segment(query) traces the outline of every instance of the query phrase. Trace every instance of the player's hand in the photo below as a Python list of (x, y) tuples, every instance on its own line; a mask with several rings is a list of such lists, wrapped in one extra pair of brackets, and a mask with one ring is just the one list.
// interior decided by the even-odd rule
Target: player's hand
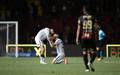
[(51, 45), (52, 49), (54, 46), (55, 45)]
[(52, 41), (50, 46), (53, 47), (51, 48), (55, 47), (54, 43)]
[(79, 45), (79, 41), (77, 40), (76, 39), (76, 44)]
[(96, 47), (96, 50), (99, 51), (100, 50), (99, 47)]

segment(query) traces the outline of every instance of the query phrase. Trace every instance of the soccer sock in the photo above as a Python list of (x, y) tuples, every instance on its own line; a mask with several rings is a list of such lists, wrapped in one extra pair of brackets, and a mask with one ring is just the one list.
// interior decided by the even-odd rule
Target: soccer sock
[(92, 64), (94, 61), (96, 57), (96, 53), (90, 53), (91, 59), (90, 63)]
[(103, 58), (103, 50), (100, 50), (100, 57)]
[(40, 56), (44, 58), (45, 57), (44, 54), (40, 54), (42, 55)]
[(88, 62), (88, 58), (87, 54), (83, 54), (83, 58), (86, 69), (89, 69)]
[(97, 57), (100, 58), (100, 51), (101, 50), (97, 51)]
[(40, 62), (43, 62), (43, 57), (40, 56)]

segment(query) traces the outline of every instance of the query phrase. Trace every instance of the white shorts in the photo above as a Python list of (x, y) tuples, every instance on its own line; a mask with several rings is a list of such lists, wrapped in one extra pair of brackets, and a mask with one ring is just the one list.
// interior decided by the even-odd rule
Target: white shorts
[(42, 48), (42, 51), (44, 46), (43, 40), (42, 42), (39, 38), (35, 38), (35, 43), (38, 45), (36, 46)]

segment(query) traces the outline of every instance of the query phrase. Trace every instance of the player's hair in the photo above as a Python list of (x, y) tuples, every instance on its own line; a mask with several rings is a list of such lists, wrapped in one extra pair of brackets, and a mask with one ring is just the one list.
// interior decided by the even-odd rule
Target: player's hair
[(60, 36), (57, 34), (52, 35), (57, 38)]
[(53, 33), (55, 31), (53, 29), (49, 29), (51, 30), (49, 31)]
[(84, 6), (82, 7), (83, 13), (86, 12), (88, 13), (88, 9), (87, 6)]
[(89, 14), (94, 15), (92, 14), (96, 11), (93, 10), (95, 10), (92, 6), (88, 5), (85, 5), (81, 8), (83, 8), (83, 10)]

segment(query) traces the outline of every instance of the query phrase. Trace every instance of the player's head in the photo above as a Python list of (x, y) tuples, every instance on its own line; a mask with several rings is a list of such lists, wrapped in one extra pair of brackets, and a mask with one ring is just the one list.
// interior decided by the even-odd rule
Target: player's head
[(53, 34), (55, 33), (53, 29), (50, 29), (50, 33)]
[(95, 24), (95, 29), (100, 30), (101, 28), (100, 24), (97, 22)]
[(59, 35), (57, 34), (55, 34), (53, 35), (54, 39), (59, 38)]
[(90, 14), (90, 10), (89, 12), (90, 8), (87, 6), (83, 6), (82, 10), (84, 15), (86, 15)]

